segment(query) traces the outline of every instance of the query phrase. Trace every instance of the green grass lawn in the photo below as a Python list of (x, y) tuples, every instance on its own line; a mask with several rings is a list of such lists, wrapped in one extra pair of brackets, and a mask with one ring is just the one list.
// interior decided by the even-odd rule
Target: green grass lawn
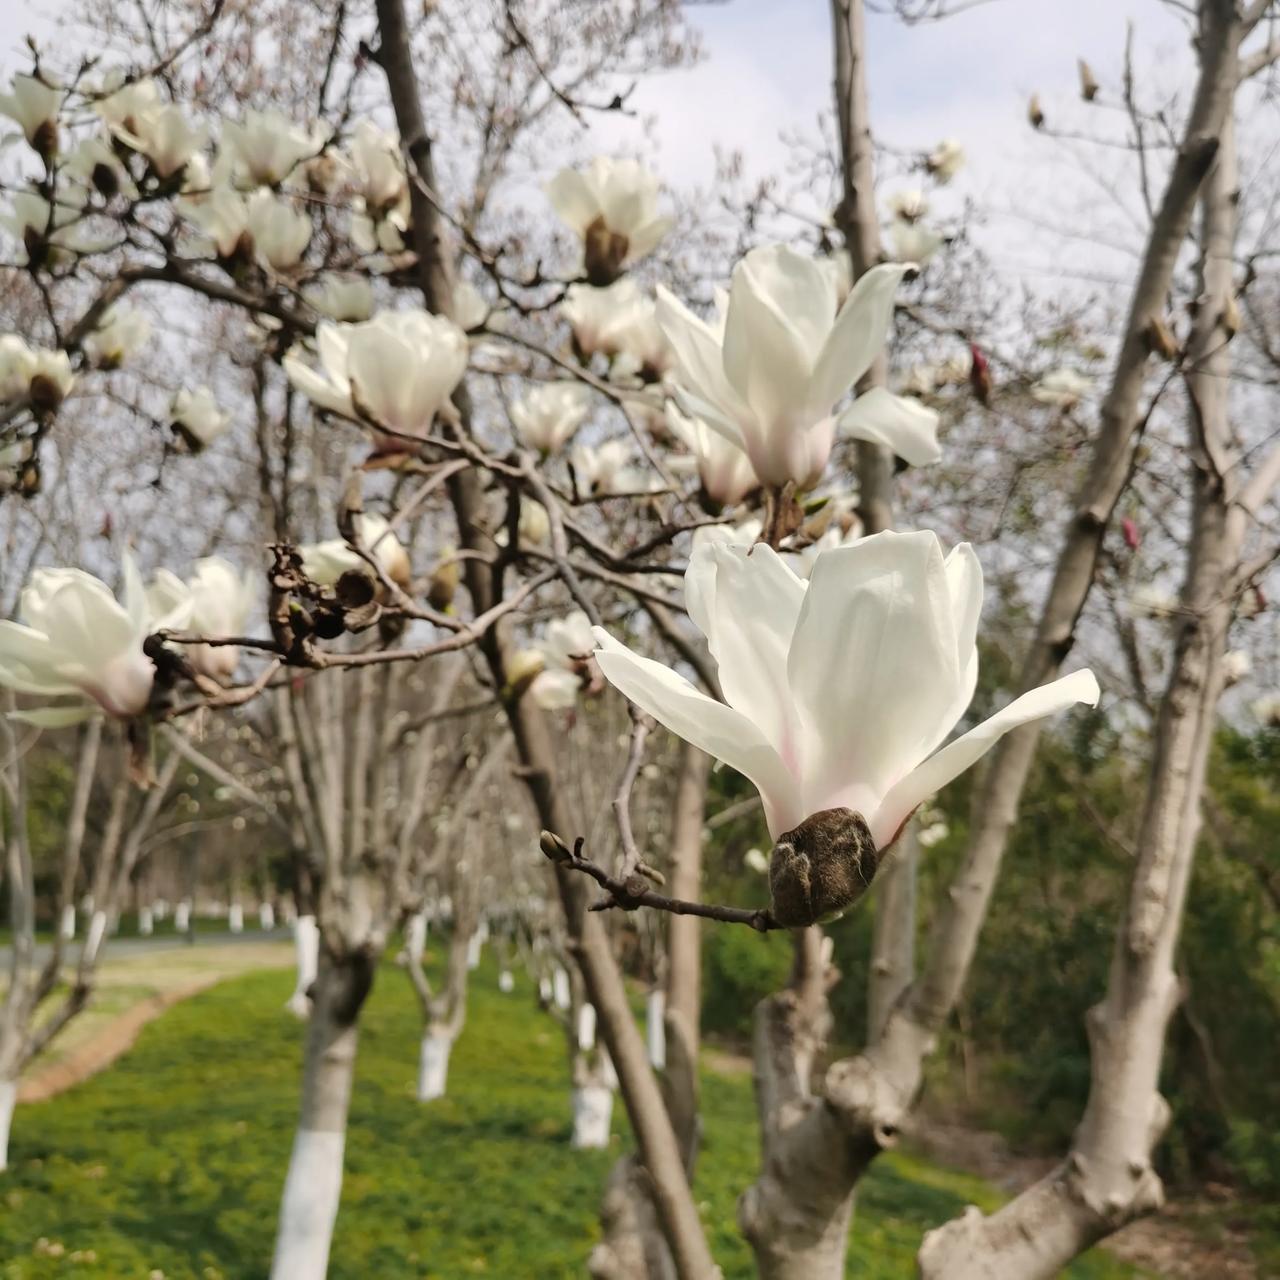
[[(15, 1116), (10, 1172), (0, 1175), (0, 1276), (13, 1280), (68, 1276), (250, 1279), (267, 1275), (277, 1208), (295, 1117), (303, 1029), (281, 1009), (293, 985), (290, 973), (274, 971), (231, 980), (172, 1009), (144, 1030), (136, 1046), (111, 1069), (51, 1102), (20, 1108)], [(488, 962), (476, 975), (469, 1022), (453, 1056), (449, 1098), (424, 1106), (413, 1099), (419, 1029), (415, 1001), (403, 974), (384, 968), (366, 1008), (347, 1151), (347, 1172), (330, 1271), (333, 1280), (492, 1277), (508, 1280), (578, 1276), (595, 1239), (598, 1195), (611, 1162), (629, 1141), (620, 1104), (615, 1113), (615, 1151), (571, 1152), (564, 1040), (556, 1024), (537, 1010), (527, 980), (504, 997)], [(972, 1201), (991, 1208), (1000, 1195), (978, 1180), (894, 1153), (878, 1161), (861, 1187), (848, 1274), (878, 1280), (911, 1277), (919, 1236)], [(704, 1087), (705, 1144), (695, 1189), (714, 1251), (727, 1277), (751, 1277), (750, 1253), (737, 1234), (734, 1200), (756, 1171), (757, 1151), (750, 1079), (707, 1074)], [(1096, 1251), (1066, 1273), (1077, 1280), (1118, 1280), (1138, 1273)]]

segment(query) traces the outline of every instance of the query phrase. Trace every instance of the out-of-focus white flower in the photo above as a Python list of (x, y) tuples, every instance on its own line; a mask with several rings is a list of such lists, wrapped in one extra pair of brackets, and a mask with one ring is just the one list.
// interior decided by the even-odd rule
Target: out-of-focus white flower
[(21, 264), (32, 262), (41, 264), (48, 258), (56, 263), (66, 260), (71, 253), (89, 249), (77, 220), (80, 210), (60, 201), (52, 205), (42, 197), (32, 191), (18, 191), (12, 194), (10, 208), (0, 214), (0, 223), (18, 242), (17, 261)]
[(91, 187), (107, 200), (122, 192), (131, 199), (137, 195), (136, 188), (126, 168), (117, 153), (100, 137), (86, 137), (80, 141), (67, 157), (62, 171), (87, 187)]
[(326, 140), (323, 130), (309, 131), (302, 129), (276, 109), (262, 111), (247, 111), (241, 121), (225, 121), (222, 128), (220, 159), (225, 157), (237, 186), (247, 190), (262, 186), (275, 187), (289, 177), (302, 161), (317, 154)]
[(800, 578), (807, 581), (811, 576), (814, 567), (823, 553), (836, 548), (850, 546), (861, 539), (863, 535), (861, 521), (855, 518), (847, 525), (835, 524), (828, 528), (815, 540), (799, 548), (781, 550), (779, 554), (790, 569)]
[(85, 353), (95, 365), (104, 369), (115, 369), (146, 343), (151, 333), (151, 323), (148, 317), (136, 309), (117, 303), (104, 312), (97, 326), (84, 340)]
[(0, 400), (9, 400), (28, 395), (36, 408), (49, 412), (57, 409), (74, 384), (69, 357), (64, 350), (31, 349), (18, 335), (8, 334), (0, 336)]
[(543, 504), (527, 499), (522, 502), (519, 524), (519, 534), (521, 541), (534, 545), (541, 545), (547, 543), (550, 537), (550, 519)]
[(379, 253), (392, 256), (406, 252), (406, 243), (404, 238), (409, 226), (409, 217), (407, 208), (396, 207), (375, 217), (368, 214), (362, 197), (355, 197), (352, 202), (351, 237), (353, 245), (362, 254), (375, 255)]
[(571, 459), (580, 493), (590, 496), (617, 495), (650, 492), (654, 487), (649, 477), (633, 464), (630, 446), (624, 439), (612, 439), (597, 445), (578, 445), (572, 450)]
[(1280, 727), (1280, 693), (1273, 693), (1258, 699), (1253, 702), (1250, 709), (1256, 718), (1265, 726)]
[(950, 830), (948, 824), (944, 821), (935, 821), (921, 828), (918, 834), (917, 839), (920, 846), (926, 850), (933, 847), (948, 837)]
[(744, 857), (744, 864), (750, 870), (758, 874), (769, 874), (769, 858), (763, 851), (754, 847), (747, 851)]
[(143, 651), (143, 641), (154, 629), (185, 627), (193, 611), (190, 595), (175, 601), (166, 616), (151, 617), (142, 583), (131, 557), (124, 562), (124, 601), (121, 605), (104, 582), (76, 568), (37, 569), (22, 594), (19, 613), (23, 623), (0, 620), (0, 683), (19, 692), (49, 698), (74, 697), (75, 703), (13, 713), (15, 718), (47, 728), (80, 722), (101, 710), (117, 718), (139, 715), (148, 704), (156, 668)]
[(909, 222), (916, 222), (928, 212), (928, 201), (923, 191), (919, 189), (910, 189), (897, 192), (887, 202), (891, 214), (894, 218)]
[(535, 648), (542, 659), (542, 668), (530, 685), (530, 694), (543, 710), (567, 709), (575, 705), (579, 694), (598, 677), (592, 658), (595, 642), (589, 620), (580, 610), (548, 624)]
[(668, 667), (631, 651), (598, 627), (596, 658), (606, 678), (671, 731), (746, 775), (760, 791), (771, 836), (776, 840), (822, 810), (845, 807), (863, 816), (878, 850), (889, 846), (915, 808), (973, 764), (1006, 732), (1081, 702), (1095, 704), (1100, 692), (1091, 671), (1080, 670), (1031, 692), (938, 751), (970, 702), (978, 675), (976, 636), (983, 596), (982, 572), (971, 547), (962, 544), (945, 557), (935, 534), (886, 532), (820, 555), (807, 585), (765, 544), (748, 549), (714, 542), (696, 551), (686, 575), (686, 601), (691, 618), (707, 638), (723, 690), (724, 703), (709, 697)]
[(697, 555), (702, 547), (714, 544), (719, 544), (749, 547), (759, 541), (763, 528), (762, 520), (753, 517), (736, 525), (712, 525), (699, 527), (693, 533), (693, 554)]
[[(863, 275), (837, 314), (827, 273), (813, 259), (780, 245), (752, 250), (735, 268), (727, 304), (714, 326), (696, 316), (659, 286), (658, 317), (674, 350), (678, 369), (675, 392), (682, 408), (745, 450), (761, 483), (779, 489), (791, 481), (803, 490), (818, 482), (829, 456), (837, 425), (834, 405), (867, 370), (883, 345), (893, 309), (894, 294), (906, 267), (881, 265)], [(879, 387), (858, 398), (839, 420), (840, 429), (849, 436), (886, 445), (915, 466), (939, 460), (935, 415)]]
[(262, 188), (249, 198), (247, 206), (247, 229), (252, 238), (255, 256), (260, 264), (278, 272), (287, 272), (297, 266), (306, 250), (312, 234), (311, 219), (287, 200), (278, 198), (268, 189)]
[[(403, 589), (407, 589), (411, 580), (411, 567), (407, 553), (385, 518), (374, 512), (355, 516), (354, 522), (364, 549), (378, 561), (387, 577)], [(373, 570), (342, 538), (299, 547), (304, 572), (316, 585), (332, 587), (345, 572), (354, 571), (373, 577)]]
[(1244, 650), (1232, 650), (1225, 654), (1223, 660), (1223, 673), (1226, 684), (1234, 684), (1247, 677), (1252, 672), (1252, 664), (1250, 654)]
[(355, 190), (362, 196), (367, 209), (375, 216), (397, 205), (409, 191), (398, 136), (395, 132), (383, 130), (369, 120), (361, 120), (356, 124), (347, 151), (348, 163)]
[(520, 440), (529, 448), (538, 450), (545, 455), (557, 452), (568, 442), (584, 420), (590, 407), (590, 390), (579, 382), (561, 381), (537, 386), (510, 407), (510, 416)]
[(896, 259), (903, 263), (923, 264), (946, 243), (945, 238), (933, 229), (918, 221), (914, 222), (895, 217), (890, 226), (890, 234)]
[(611, 357), (623, 352), (623, 338), (632, 319), (645, 305), (644, 295), (633, 280), (624, 277), (610, 286), (602, 288), (578, 284), (570, 286), (559, 312), (572, 328), (575, 347), (584, 359), (598, 353)]
[(940, 183), (948, 183), (963, 166), (965, 162), (965, 152), (959, 141), (951, 137), (942, 141), (928, 155), (925, 162), (927, 170)]
[(112, 134), (136, 135), (140, 128), (140, 120), (149, 113), (159, 109), (163, 104), (155, 80), (145, 78), (124, 85), (116, 75), (112, 85), (104, 85), (104, 89), (114, 87), (114, 91), (96, 102), (95, 110)]
[(666, 414), (669, 429), (691, 452), (696, 460), (697, 472), (705, 495), (715, 507), (732, 507), (741, 502), (750, 492), (759, 487), (759, 481), (744, 450), (707, 426), (701, 419), (687, 416), (668, 403)]
[(127, 146), (145, 156), (159, 179), (167, 179), (182, 171), (207, 141), (208, 131), (204, 125), (192, 125), (180, 107), (172, 104), (156, 105), (128, 116), (131, 128), (122, 123), (110, 125), (114, 135)]
[(337, 321), (348, 322), (359, 322), (369, 319), (373, 312), (374, 298), (372, 287), (368, 279), (361, 276), (346, 276), (329, 274), (306, 291), (305, 297), (317, 311)]
[(202, 385), (193, 392), (183, 387), (175, 394), (170, 409), (171, 427), (188, 452), (199, 453), (225, 430), (230, 417), (221, 411), (211, 391)]
[(624, 313), (613, 328), (611, 339), (618, 346), (618, 354), (611, 369), (611, 378), (617, 381), (633, 376), (644, 384), (661, 382), (674, 365), (674, 353), (656, 317), (656, 305), (651, 299), (643, 298)]
[(62, 97), (61, 91), (35, 76), (20, 73), (13, 76), (9, 93), (0, 93), (0, 112), (18, 123), (28, 144), (46, 160), (56, 153), (58, 145), (58, 118)]
[(484, 326), (490, 314), (490, 308), (482, 293), (471, 282), (461, 281), (455, 285), (453, 297), (453, 318), (459, 327), (465, 332), (477, 330)]
[(853, 287), (853, 269), (851, 256), (846, 249), (837, 249), (828, 256), (820, 257), (815, 260), (826, 275), (832, 289), (837, 310), (843, 306)]
[(1092, 380), (1073, 369), (1066, 367), (1061, 367), (1046, 374), (1038, 380), (1031, 390), (1032, 396), (1038, 403), (1070, 409), (1092, 390)]
[(1179, 611), (1179, 602), (1174, 596), (1164, 589), (1149, 584), (1137, 587), (1131, 598), (1132, 609), (1140, 616), (1169, 618)]
[(252, 236), (249, 230), (249, 204), (240, 193), (229, 186), (221, 185), (194, 199), (185, 196), (177, 202), (183, 214), (211, 240), (218, 257), (227, 260), (237, 257), (247, 257), (252, 251)]
[(635, 161), (595, 157), (585, 170), (564, 169), (547, 185), (547, 193), (558, 216), (583, 239), (583, 267), (589, 284), (603, 286), (613, 283), (628, 266), (649, 254), (672, 227), (672, 219), (658, 213), (659, 181)]
[[(153, 616), (168, 617), (182, 600), (189, 598), (191, 603), (190, 630), (214, 639), (243, 633), (257, 594), (257, 582), (253, 574), (241, 574), (221, 556), (197, 560), (193, 577), (186, 583), (167, 570), (160, 569), (146, 595)], [(201, 644), (184, 646), (185, 655), (195, 669), (215, 680), (225, 683), (233, 677), (239, 659), (240, 647), (231, 645), (213, 646)]]
[[(425, 438), (436, 413), (447, 401), (465, 373), (468, 351), (465, 335), (448, 319), (419, 310), (382, 311), (369, 321), (352, 325), (321, 322), (316, 339), (323, 375), (310, 368), (294, 351), (282, 363), (293, 385), (320, 407), (402, 436)], [(387, 444), (396, 448), (394, 437)]]

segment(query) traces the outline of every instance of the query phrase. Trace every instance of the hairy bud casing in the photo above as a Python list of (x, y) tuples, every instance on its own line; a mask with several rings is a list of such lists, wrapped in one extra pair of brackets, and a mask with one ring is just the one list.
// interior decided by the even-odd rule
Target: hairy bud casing
[(863, 815), (843, 807), (816, 812), (790, 831), (784, 832), (774, 846), (770, 866), (770, 914), (780, 926), (797, 928), (838, 918), (865, 894), (876, 872), (880, 856)]

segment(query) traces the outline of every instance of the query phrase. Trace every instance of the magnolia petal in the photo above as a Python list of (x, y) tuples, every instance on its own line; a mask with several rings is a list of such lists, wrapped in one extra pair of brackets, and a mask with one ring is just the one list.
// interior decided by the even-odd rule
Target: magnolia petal
[(833, 406), (847, 390), (859, 380), (882, 349), (893, 313), (896, 290), (909, 266), (894, 263), (876, 266), (860, 278), (839, 312), (814, 369), (811, 385), (810, 403)]
[(291, 384), (317, 406), (342, 416), (352, 418), (356, 417), (349, 392), (343, 392), (317, 373), (295, 354), (289, 353), (284, 357), (282, 364)]
[(926, 760), (887, 792), (869, 825), (878, 848), (884, 848), (893, 838), (911, 813), (922, 803), (974, 764), (1004, 735), (1017, 727), (1062, 711), (1077, 703), (1095, 706), (1100, 696), (1098, 682), (1090, 670), (1084, 668), (1027, 693)]
[(657, 662), (633, 653), (601, 628), (593, 629), (599, 647), (594, 654), (603, 674), (619, 691), (678, 736), (734, 768), (754, 783), (762, 798), (770, 831), (775, 837), (803, 819), (797, 785), (759, 729), (743, 714), (705, 695), (684, 678)]
[(600, 213), (598, 200), (583, 176), (575, 170), (563, 169), (545, 186), (545, 191), (555, 211), (567, 225), (581, 235)]
[(8, 719), (47, 729), (53, 729), (65, 727), (83, 722), (101, 714), (101, 709), (92, 703), (78, 706), (58, 707), (49, 707), (15, 711), (8, 713)]
[(886, 446), (912, 466), (930, 465), (941, 460), (942, 452), (937, 440), (938, 413), (910, 397), (897, 396), (879, 386), (860, 396), (839, 417), (838, 428), (844, 435)]
[(682, 375), (677, 381), (701, 400), (719, 407), (721, 414), (731, 420), (744, 419), (749, 416), (748, 408), (728, 382), (724, 370), (724, 357), (721, 339), (706, 322), (697, 316), (664, 287), (659, 285), (656, 290), (655, 316), (672, 350)]

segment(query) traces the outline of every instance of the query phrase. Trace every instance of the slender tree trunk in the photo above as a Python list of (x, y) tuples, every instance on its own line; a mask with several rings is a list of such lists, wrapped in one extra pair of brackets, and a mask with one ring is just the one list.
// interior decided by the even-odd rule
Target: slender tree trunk
[(919, 858), (918, 823), (913, 818), (895, 846), (894, 856), (886, 861), (883, 878), (878, 875), (875, 887), (873, 935), (868, 984), (868, 1042), (878, 1038), (886, 1026), (890, 1012), (910, 986), (914, 976), (917, 871)]
[(308, 1017), (312, 1004), (310, 992), (317, 976), (320, 937), (315, 915), (300, 915), (295, 922), (294, 931), (296, 966), (296, 987), (286, 1004), (286, 1008), (297, 1017), (304, 1020)]
[(16, 1079), (0, 1078), (0, 1173), (8, 1169), (8, 1153), (12, 1119), (17, 1099), (17, 1084)]
[(301, 1110), (283, 1194), (271, 1275), (273, 1280), (324, 1280), (342, 1183), (344, 1146), (358, 1037), (357, 1020), (372, 983), (375, 962), (362, 952), (338, 958), (325, 947), (321, 952), (306, 1043)]

